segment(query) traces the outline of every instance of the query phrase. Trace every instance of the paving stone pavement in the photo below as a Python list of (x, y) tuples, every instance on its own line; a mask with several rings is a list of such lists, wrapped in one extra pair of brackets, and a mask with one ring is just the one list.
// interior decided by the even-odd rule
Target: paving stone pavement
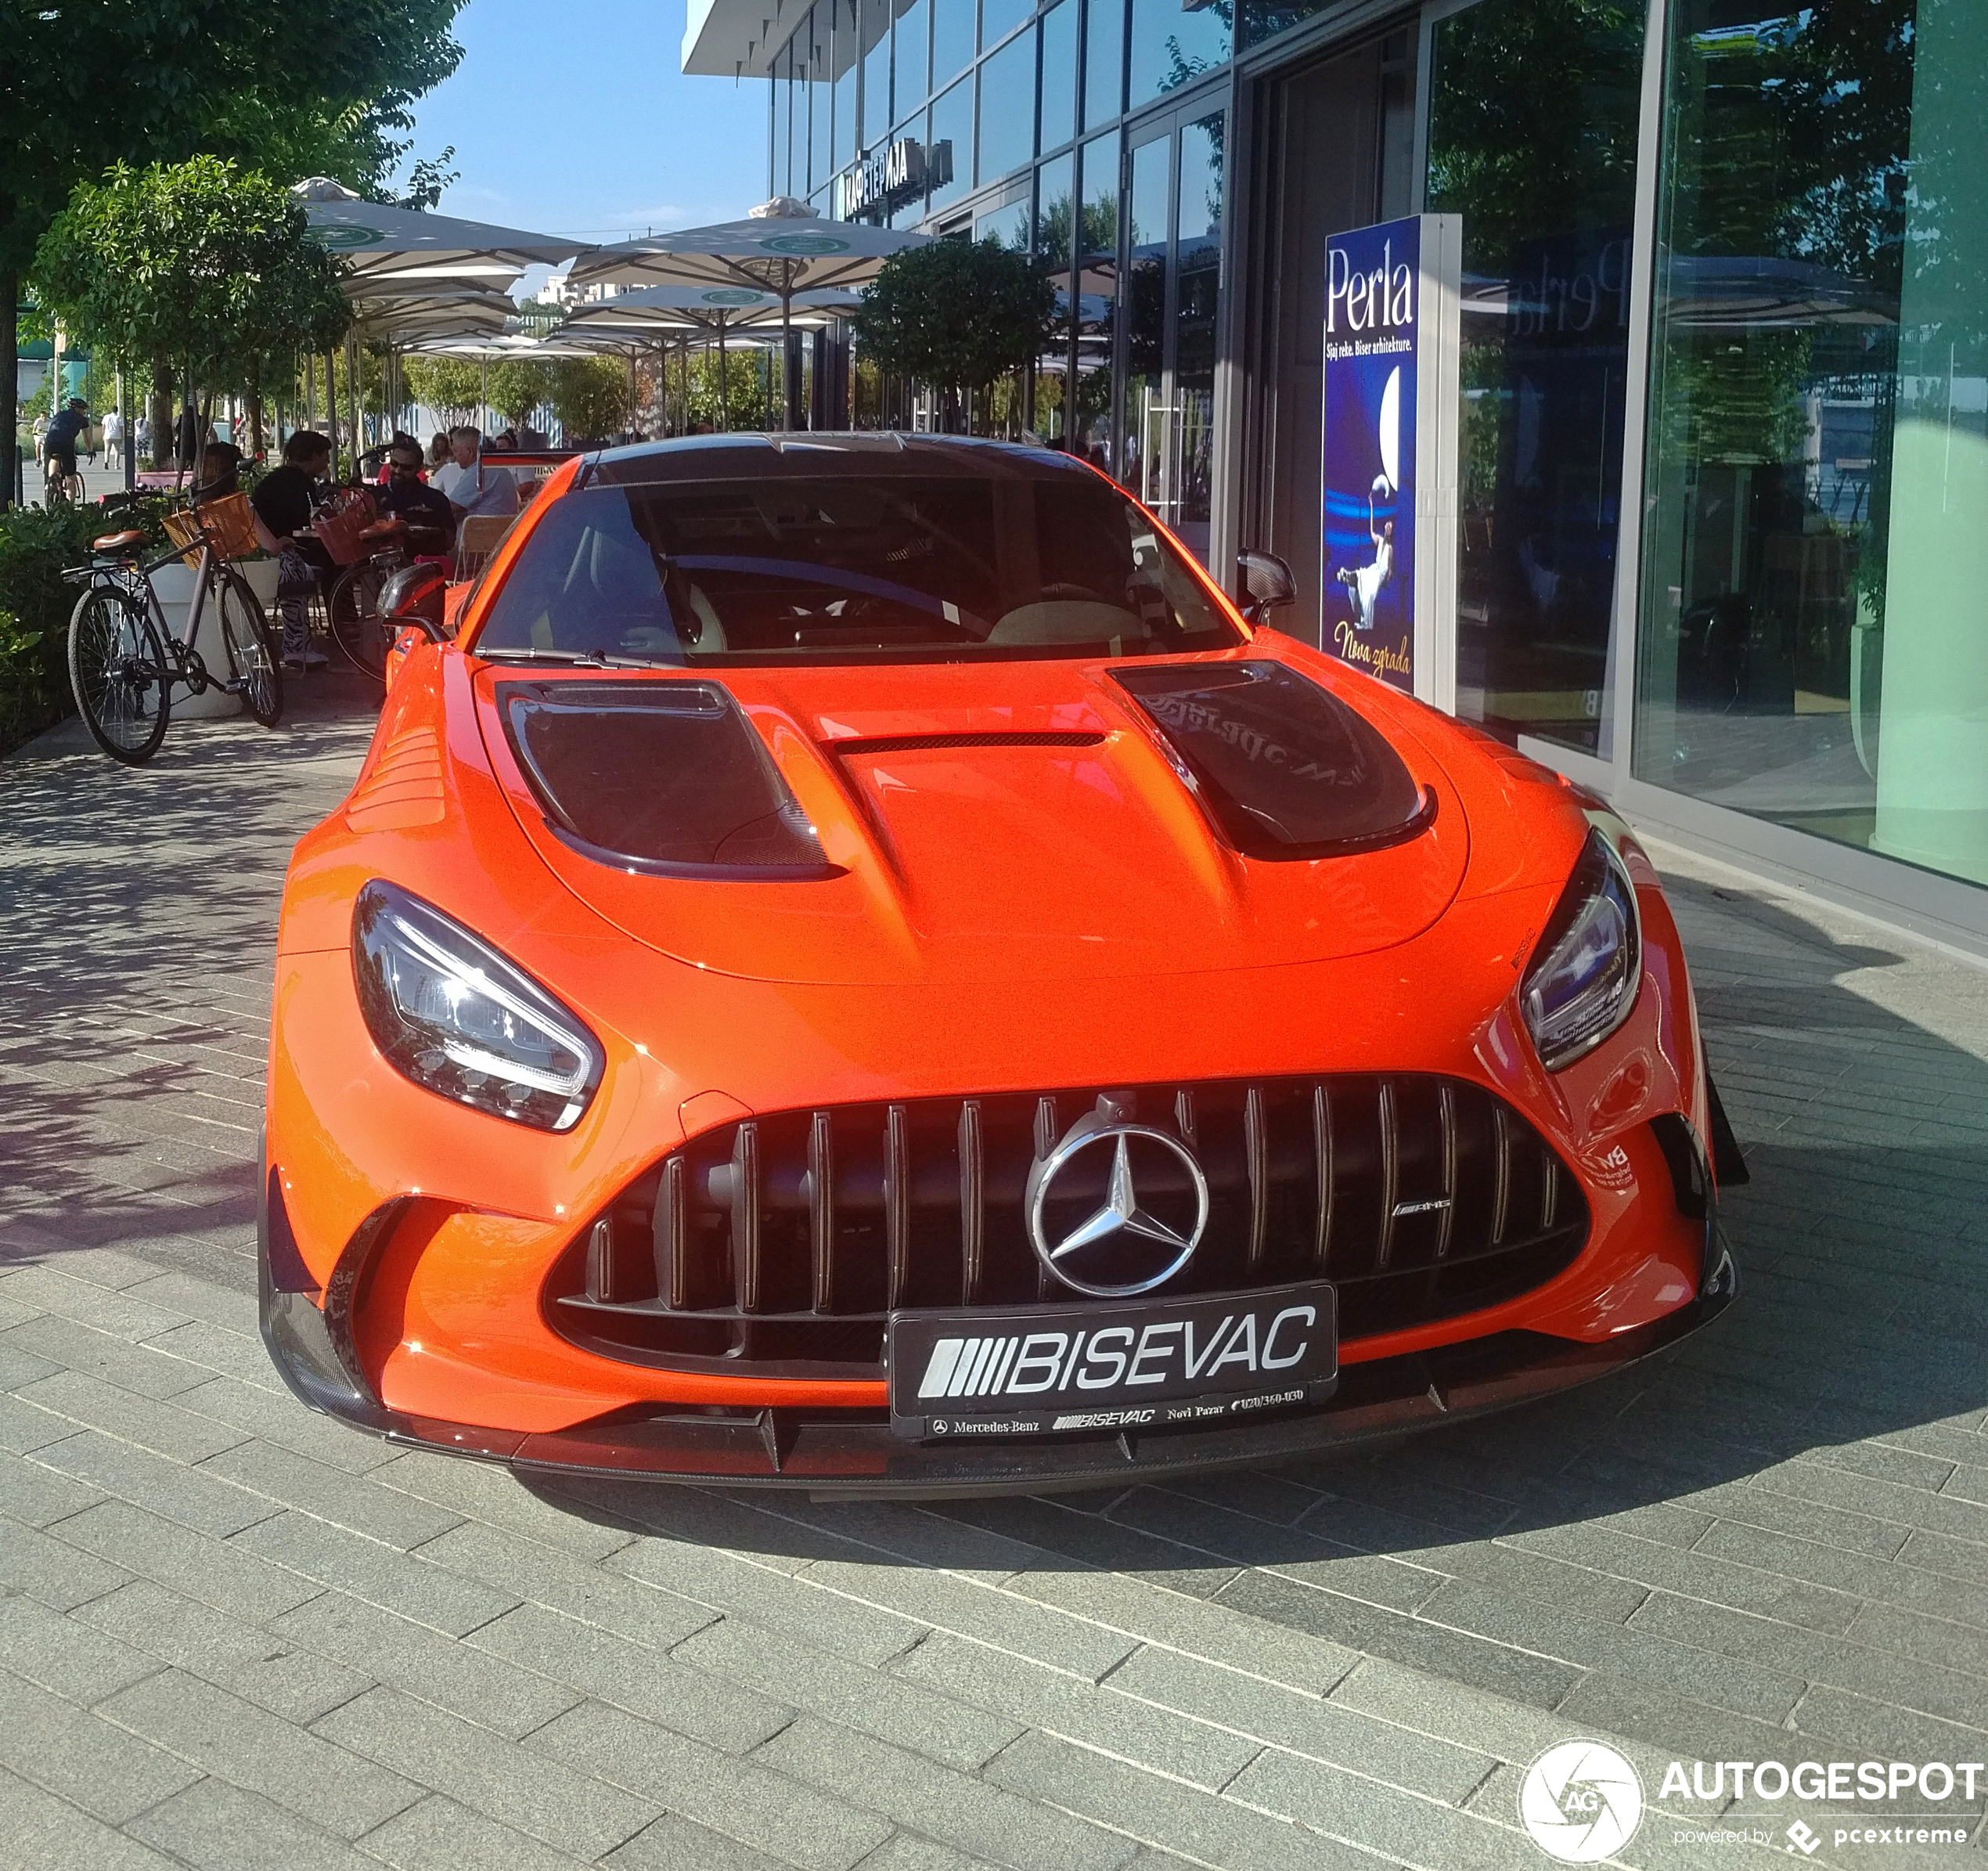
[[(371, 726), (355, 688), (318, 676), (276, 734), (232, 723), (178, 726), (149, 769), (115, 769), (69, 725), (0, 763), (0, 1856), (5, 1867), (675, 1867), (802, 1871), (1133, 1871), (1542, 1867), (1514, 1817), (1518, 1778), (1541, 1747), (1577, 1734), (1616, 1740), (1655, 1793), (1669, 1759), (1988, 1759), (1988, 970), (1661, 847), (1694, 962), (1711, 1054), (1755, 1177), (1727, 1206), (1744, 1300), (1677, 1354), (1616, 1382), (1368, 1460), (1058, 1498), (906, 1507), (515, 1477), (506, 1470), (394, 1449), (308, 1413), (281, 1386), (256, 1336), (252, 1210), (273, 908), (290, 841), (346, 788)], [(1784, 1863), (1789, 1808), (1669, 1799), (1619, 1860), (1639, 1867)], [(1835, 1848), (1817, 1810), (1821, 1864), (1952, 1862), (1953, 1850)], [(1676, 1836), (1720, 1816), (1772, 1842), (1712, 1848)]]

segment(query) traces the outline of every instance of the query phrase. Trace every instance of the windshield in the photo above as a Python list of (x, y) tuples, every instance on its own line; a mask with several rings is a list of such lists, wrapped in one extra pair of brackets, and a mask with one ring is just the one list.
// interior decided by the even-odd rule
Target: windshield
[(860, 471), (599, 485), (562, 496), (522, 545), (474, 646), (480, 655), (711, 665), (1158, 654), (1227, 647), (1244, 640), (1143, 510), (1100, 478), (1075, 467), (1063, 471), (887, 474)]

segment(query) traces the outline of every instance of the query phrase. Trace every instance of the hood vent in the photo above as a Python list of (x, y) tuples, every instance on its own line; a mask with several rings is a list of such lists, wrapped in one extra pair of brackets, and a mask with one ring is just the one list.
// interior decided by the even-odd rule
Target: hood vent
[(1375, 728), (1339, 698), (1280, 662), (1176, 664), (1112, 671), (1113, 677), (1150, 719), (1175, 769), (1228, 842), (1247, 856), (1268, 860), (1300, 860), (1353, 854), (1405, 842), (1426, 830), (1436, 817), (1436, 795), (1417, 784), (1401, 759)]
[(593, 683), (566, 680), (500, 683), (495, 699), (514, 753), (560, 839), (588, 858), (620, 868), (665, 875), (749, 881), (819, 881), (838, 875), (757, 733), (728, 692), (718, 684), (670, 679)]

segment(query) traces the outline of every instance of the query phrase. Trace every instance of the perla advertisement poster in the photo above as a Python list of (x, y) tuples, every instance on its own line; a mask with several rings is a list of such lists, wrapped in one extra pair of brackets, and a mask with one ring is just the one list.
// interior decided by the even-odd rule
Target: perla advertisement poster
[(1321, 644), (1327, 652), (1444, 708), (1454, 707), (1457, 287), (1460, 217), (1423, 214), (1328, 236), (1324, 344)]

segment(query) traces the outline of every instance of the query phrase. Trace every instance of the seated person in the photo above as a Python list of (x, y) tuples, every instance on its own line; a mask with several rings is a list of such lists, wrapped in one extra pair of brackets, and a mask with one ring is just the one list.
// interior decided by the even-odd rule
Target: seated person
[(203, 451), (199, 476), (190, 493), (195, 505), (239, 493), (239, 471), (242, 457), (240, 451), (229, 442), (210, 442)]
[(464, 425), (450, 433), (453, 460), (436, 474), (434, 483), (448, 499), (459, 519), (473, 516), (509, 518), (518, 510), (516, 484), (508, 469), (484, 464), (481, 459), (481, 437), (477, 428)]
[(336, 570), (330, 556), (309, 531), (316, 509), (331, 493), (323, 480), (330, 463), (331, 443), (324, 434), (304, 429), (292, 434), (284, 444), (283, 464), (264, 477), (250, 498), (257, 535), (265, 550), (280, 555), (277, 597), (283, 625), (284, 665), (297, 669), (322, 665), (329, 659), (310, 643), (304, 598), (323, 575)]
[(456, 528), (456, 510), (448, 498), (439, 489), (422, 481), (423, 453), (420, 443), (411, 436), (397, 438), (387, 452), (388, 482), (376, 499), (381, 516), (396, 517), (407, 524), (409, 547), (418, 555), (440, 556), (452, 550)]

